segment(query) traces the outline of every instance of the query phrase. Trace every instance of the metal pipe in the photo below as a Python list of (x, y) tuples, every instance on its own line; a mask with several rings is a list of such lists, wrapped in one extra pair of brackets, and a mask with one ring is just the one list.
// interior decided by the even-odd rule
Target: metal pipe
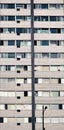
[(44, 125), (44, 113), (47, 108), (47, 105), (44, 109), (44, 104), (42, 107), (42, 130), (45, 130)]
[(34, 73), (34, 0), (31, 0), (31, 58), (32, 72), (32, 130), (35, 130), (35, 83), (34, 78), (35, 80), (34, 76), (35, 78)]

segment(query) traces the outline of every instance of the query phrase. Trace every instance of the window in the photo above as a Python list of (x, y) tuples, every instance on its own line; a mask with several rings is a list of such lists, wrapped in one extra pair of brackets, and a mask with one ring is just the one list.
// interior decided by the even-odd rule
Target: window
[(15, 78), (8, 78), (8, 82), (15, 82)]
[(43, 78), (42, 81), (42, 83), (49, 83), (49, 79), (47, 78)]
[(24, 123), (28, 123), (28, 118), (24, 118)]
[(55, 4), (50, 4), (49, 7), (49, 9), (56, 9), (57, 7), (57, 5)]
[(49, 58), (49, 53), (42, 53), (42, 58)]
[(42, 92), (40, 91), (38, 91), (38, 96), (41, 97), (42, 96)]
[(60, 53), (51, 53), (50, 56), (52, 58), (60, 58)]
[(60, 9), (64, 9), (64, 4), (60, 4), (59, 7)]
[(29, 77), (27, 80), (27, 84), (30, 84), (31, 83), (31, 79)]
[(8, 20), (8, 16), (0, 16), (0, 21), (7, 21)]
[(2, 9), (4, 8), (7, 9), (5, 8), (10, 9), (14, 9), (15, 8), (15, 4), (0, 4), (0, 8)]
[(36, 41), (35, 45), (36, 44), (38, 46), (49, 46), (49, 41), (47, 40), (44, 40), (40, 41)]
[(42, 110), (42, 105), (36, 105), (36, 109), (38, 110)]
[(24, 41), (18, 40), (16, 42), (17, 47), (24, 46), (30, 46), (31, 45), (31, 41), (26, 41), (22, 40)]
[(45, 118), (44, 121), (46, 123), (50, 123), (50, 119), (49, 118)]
[(64, 91), (61, 91), (60, 94), (61, 97), (64, 97)]
[(15, 92), (0, 92), (0, 96), (9, 97), (15, 97)]
[(42, 17), (41, 17), (40, 21), (48, 21), (48, 16), (44, 16)]
[(54, 110), (58, 110), (59, 109), (59, 105), (50, 105), (50, 109)]
[(23, 71), (24, 70), (24, 66), (20, 65), (17, 65), (16, 68), (17, 71)]
[(3, 105), (0, 105), (0, 110), (5, 110), (5, 105), (1, 104)]
[(62, 28), (61, 31), (61, 33), (64, 33), (64, 28)]
[(60, 28), (56, 29), (57, 28), (51, 28), (50, 31), (52, 33), (61, 33), (61, 29)]
[(34, 16), (34, 21), (48, 21), (48, 16)]
[(35, 84), (39, 83), (38, 82), (38, 78), (35, 78)]
[(8, 8), (10, 9), (14, 9), (15, 8), (15, 4), (8, 4)]
[(28, 119), (29, 124), (30, 123), (32, 122), (32, 118), (30, 116)]
[(28, 91), (28, 96), (32, 97), (30, 96), (32, 96), (32, 92), (30, 91)]
[(8, 28), (9, 33), (15, 33), (15, 28)]
[(6, 66), (0, 66), (0, 71), (6, 71)]
[(64, 79), (61, 79), (61, 83), (64, 84)]
[(28, 71), (31, 71), (31, 66), (27, 66)]
[(49, 33), (49, 29), (47, 28), (38, 28), (40, 29), (35, 28), (34, 31), (34, 33)]
[(8, 21), (15, 21), (15, 16), (8, 16)]
[(8, 58), (15, 58), (15, 53), (8, 53)]
[(60, 19), (60, 21), (64, 21), (64, 16), (62, 16), (58, 19)]
[(41, 45), (44, 46), (49, 46), (49, 41), (45, 40), (46, 41), (41, 41)]
[(44, 65), (43, 67), (42, 65), (42, 71), (49, 71), (49, 66)]
[(42, 79), (38, 78), (38, 83), (41, 84), (42, 83)]
[(7, 70), (11, 71), (15, 71), (15, 66), (12, 66), (8, 65), (7, 68)]
[(3, 33), (3, 28), (0, 28), (0, 33)]
[(0, 19), (2, 21), (15, 21), (15, 16), (1, 16)]
[(28, 91), (24, 91), (24, 95), (25, 97), (28, 96)]
[(15, 45), (15, 41), (13, 40), (9, 40), (8, 42), (8, 46), (14, 46)]
[(44, 97), (49, 97), (49, 92), (43, 92), (42, 95)]
[(2, 40), (0, 40), (0, 46), (3, 46), (4, 45)]
[(48, 4), (34, 4), (34, 8), (36, 9), (40, 9), (38, 8), (43, 9), (48, 9)]
[(24, 79), (18, 79), (20, 78), (16, 79), (16, 83), (24, 83)]
[(48, 4), (42, 4), (42, 9), (48, 9)]
[(20, 8), (27, 9), (28, 8), (29, 9), (30, 8), (30, 4), (23, 4), (19, 3), (21, 4), (16, 4), (16, 8)]
[(36, 122), (38, 123), (42, 123), (42, 118), (36, 118)]
[(59, 104), (59, 109), (62, 109), (62, 104)]
[(16, 28), (16, 32), (19, 36), (20, 34), (21, 33), (30, 33), (30, 28)]
[(55, 46), (60, 46), (61, 45), (61, 41), (57, 41), (54, 40), (50, 41), (50, 45)]
[(0, 33), (15, 33), (15, 28), (0, 28)]
[(3, 117), (0, 117), (0, 123), (3, 123)]
[(60, 96), (60, 92), (50, 92), (50, 96), (52, 97), (56, 97)]
[(5, 105), (5, 110), (9, 109), (8, 108), (8, 105), (6, 103)]
[(7, 123), (7, 118), (4, 118), (4, 123)]
[(50, 71), (57, 71), (57, 66), (50, 66)]
[(30, 21), (31, 19), (31, 17), (29, 16), (16, 16), (16, 20), (20, 22), (23, 21)]
[(57, 17), (55, 16), (50, 16), (50, 21), (57, 21)]

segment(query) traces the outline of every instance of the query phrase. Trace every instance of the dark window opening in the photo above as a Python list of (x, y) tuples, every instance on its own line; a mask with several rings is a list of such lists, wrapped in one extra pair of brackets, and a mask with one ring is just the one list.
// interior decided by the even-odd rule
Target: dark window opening
[(15, 53), (8, 53), (8, 58), (15, 58)]
[[(33, 122), (32, 121), (32, 117), (29, 117), (28, 120), (29, 123)], [(36, 119), (35, 117), (35, 121), (36, 123)]]
[(10, 9), (14, 9), (15, 8), (15, 4), (8, 4), (8, 8)]
[(35, 82), (37, 85), (38, 81), (38, 78), (35, 78)]
[(0, 41), (0, 46), (3, 46), (3, 41)]
[(27, 71), (27, 66), (24, 66), (24, 70)]
[(61, 45), (60, 44), (59, 40), (58, 42), (57, 40), (57, 46)]
[(0, 123), (3, 123), (3, 117), (0, 117)]
[(30, 116), (28, 121), (29, 121), (30, 124), (32, 122), (32, 118)]
[(59, 29), (58, 28), (57, 33), (61, 33), (61, 29)]
[(38, 96), (38, 91), (35, 91), (35, 96)]
[(42, 5), (42, 9), (48, 9), (48, 4), (42, 4), (41, 7)]
[(59, 77), (58, 82), (60, 85), (61, 83), (61, 79)]
[(8, 43), (9, 46), (14, 46), (15, 45), (15, 41), (13, 40), (9, 40)]
[(25, 85), (27, 82), (27, 78), (25, 78), (24, 81)]
[(59, 109), (62, 109), (62, 104), (59, 104)]
[(20, 41), (16, 41), (16, 45), (19, 49), (20, 47)]
[(8, 108), (7, 104), (5, 104), (5, 110), (9, 109)]
[(28, 96), (28, 92), (26, 91), (24, 91), (24, 96)]
[(41, 44), (43, 46), (49, 46), (49, 41), (45, 40), (46, 41), (42, 41)]
[(56, 16), (50, 16), (50, 21), (56, 21)]
[(15, 16), (8, 16), (8, 21), (15, 21)]
[(0, 28), (0, 33), (3, 33), (3, 28)]
[(27, 4), (24, 4), (24, 8), (27, 9)]
[(34, 45), (37, 46), (37, 42), (38, 41), (34, 40)]

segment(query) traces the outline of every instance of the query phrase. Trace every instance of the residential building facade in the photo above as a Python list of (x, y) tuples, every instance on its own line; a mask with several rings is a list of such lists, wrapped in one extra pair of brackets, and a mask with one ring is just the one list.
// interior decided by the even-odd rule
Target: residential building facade
[[(43, 128), (43, 123), (42, 106), (44, 106), (44, 124), (45, 130), (64, 130), (64, 0), (0, 0), (0, 129), (3, 130), (37, 130), (42, 130)], [(45, 107), (47, 107), (46, 111)]]

